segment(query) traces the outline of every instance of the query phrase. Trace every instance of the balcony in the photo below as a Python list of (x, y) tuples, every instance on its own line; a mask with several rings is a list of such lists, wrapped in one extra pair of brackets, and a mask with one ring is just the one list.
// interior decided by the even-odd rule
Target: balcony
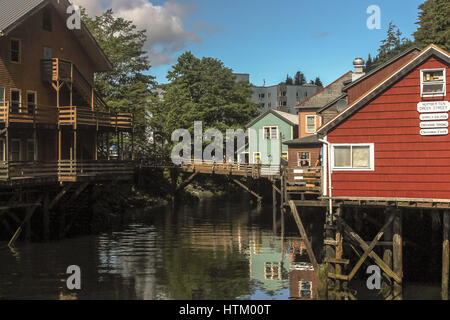
[(103, 127), (110, 127), (125, 130), (132, 130), (133, 116), (127, 113), (115, 114), (110, 112), (92, 111), (89, 107), (70, 106), (68, 107), (59, 107), (59, 118), (58, 123), (61, 125), (72, 125), (75, 129), (78, 125), (97, 126), (97, 128)]
[(32, 105), (28, 106), (24, 106), (20, 103), (11, 103), (8, 101), (0, 103), (0, 122), (4, 122), (8, 126), (12, 123), (25, 123), (34, 124), (38, 123), (55, 124), (57, 123), (57, 110), (55, 106)]

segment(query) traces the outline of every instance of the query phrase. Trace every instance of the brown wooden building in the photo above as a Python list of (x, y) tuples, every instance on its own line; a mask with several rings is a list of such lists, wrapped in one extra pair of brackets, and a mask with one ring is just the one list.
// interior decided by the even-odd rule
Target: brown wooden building
[[(0, 13), (0, 181), (5, 182), (41, 179), (61, 181), (77, 181), (85, 177), (97, 177), (109, 174), (118, 175), (129, 175), (133, 168), (125, 160), (133, 156), (122, 151), (124, 134), (132, 137), (132, 114), (115, 114), (94, 90), (94, 73), (112, 70), (112, 65), (84, 24), (81, 24), (81, 29), (69, 29), (66, 22), (69, 17), (66, 10), (70, 4), (67, 0), (30, 0), (28, 1), (4, 1)], [(112, 161), (110, 154), (110, 144), (115, 145), (118, 152)]]

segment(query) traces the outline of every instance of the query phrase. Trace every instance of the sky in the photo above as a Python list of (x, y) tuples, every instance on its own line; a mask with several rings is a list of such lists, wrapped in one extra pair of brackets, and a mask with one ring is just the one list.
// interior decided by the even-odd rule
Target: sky
[[(353, 69), (352, 60), (357, 57), (367, 58), (368, 54), (375, 55), (382, 39), (386, 38), (386, 32), (390, 21), (397, 25), (405, 37), (411, 38), (417, 27), (418, 6), (425, 0), (316, 0), (312, 1), (298, 0), (163, 0), (73, 0), (73, 2), (86, 8), (89, 14), (98, 15), (108, 8), (113, 8), (116, 15), (132, 20), (139, 28), (147, 30), (148, 39), (146, 46), (152, 67), (149, 71), (159, 83), (166, 83), (167, 72), (175, 62), (179, 55), (188, 50), (198, 57), (211, 57), (219, 59), (236, 73), (248, 73), (253, 84), (260, 86), (264, 84), (273, 85), (285, 80), (287, 74), (293, 75), (299, 70), (304, 73), (308, 81), (318, 76), (326, 86), (346, 72)], [(367, 26), (367, 21), (371, 15), (366, 12), (370, 5), (379, 6), (381, 15), (381, 28), (370, 30)]]

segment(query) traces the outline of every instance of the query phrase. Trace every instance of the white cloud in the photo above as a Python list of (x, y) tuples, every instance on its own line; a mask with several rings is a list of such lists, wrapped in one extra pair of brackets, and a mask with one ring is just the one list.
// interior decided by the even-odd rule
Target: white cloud
[(148, 51), (151, 63), (154, 66), (162, 65), (171, 63), (174, 59), (174, 54), (186, 48), (187, 43), (197, 42), (198, 43), (202, 41), (200, 35), (202, 33), (211, 34), (218, 29), (202, 21), (195, 24), (192, 31), (187, 30), (183, 20), (196, 8), (192, 5), (178, 3), (172, 0), (161, 5), (154, 5), (150, 2), (146, 0), (72, 0), (75, 4), (84, 7), (91, 16), (102, 14), (106, 9), (111, 8), (116, 16), (132, 21), (140, 29), (146, 29), (148, 38), (145, 49)]

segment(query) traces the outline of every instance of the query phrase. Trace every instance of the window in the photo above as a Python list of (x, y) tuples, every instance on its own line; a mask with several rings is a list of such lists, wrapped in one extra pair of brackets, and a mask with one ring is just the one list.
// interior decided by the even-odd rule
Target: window
[(332, 151), (333, 167), (334, 170), (344, 169), (347, 170), (374, 170), (374, 159), (373, 144), (357, 144), (353, 145), (333, 145)]
[(10, 46), (10, 61), (16, 63), (20, 63), (21, 61), (21, 41), (17, 39), (11, 39)]
[(27, 143), (27, 161), (34, 161), (35, 159), (35, 147), (34, 140), (28, 140)]
[(0, 161), (6, 161), (5, 158), (5, 141), (4, 139), (0, 139)]
[(283, 159), (287, 161), (288, 161), (288, 152), (282, 152), (281, 157)]
[(13, 113), (18, 113), (21, 108), (21, 91), (18, 89), (11, 89), (11, 101), (10, 112)]
[(262, 99), (266, 98), (265, 97), (265, 94), (263, 93), (261, 94), (259, 94), (259, 98)]
[(299, 297), (304, 298), (312, 298), (312, 282), (310, 281), (299, 281)]
[(279, 280), (281, 279), (280, 264), (279, 262), (265, 262), (265, 268), (264, 275), (266, 280)]
[(306, 118), (306, 133), (315, 133), (316, 131), (316, 116), (314, 115), (307, 115)]
[(297, 153), (298, 163), (298, 167), (310, 167), (311, 165), (311, 156), (310, 152), (299, 152)]
[(34, 114), (34, 111), (36, 107), (36, 92), (27, 91), (27, 110), (29, 114)]
[(16, 139), (12, 139), (11, 142), (11, 160), (14, 161), (21, 161), (21, 154), (20, 150), (21, 148), (21, 144), (20, 140)]
[(0, 88), (0, 107), (5, 106), (5, 88)]
[(47, 31), (52, 31), (52, 17), (51, 10), (48, 9), (43, 12), (43, 29)]
[(263, 138), (266, 140), (278, 139), (278, 127), (274, 126), (272, 127), (264, 127), (263, 130)]
[(446, 94), (446, 80), (445, 69), (432, 69), (428, 70), (421, 70), (421, 93), (422, 97), (445, 96)]
[(268, 98), (270, 98), (271, 97), (271, 93), (269, 92), (268, 94)]

